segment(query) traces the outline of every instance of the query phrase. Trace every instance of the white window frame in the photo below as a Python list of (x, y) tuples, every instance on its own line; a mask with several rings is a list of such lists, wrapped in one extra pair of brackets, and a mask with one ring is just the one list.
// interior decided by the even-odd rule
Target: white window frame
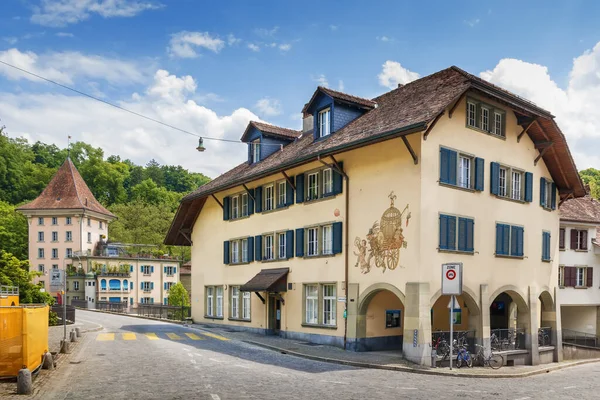
[(249, 261), (248, 258), (248, 239), (242, 239), (241, 242), (241, 262), (245, 263)]
[(54, 259), (58, 259), (58, 254), (59, 256), (58, 249), (59, 248), (52, 248), (51, 253), (51, 258)]
[[(576, 269), (576, 283), (575, 287), (586, 287), (587, 274), (586, 273), (587, 267), (583, 266), (577, 266)], [(581, 279), (581, 285), (580, 282), (580, 277)]]
[(286, 203), (286, 181), (279, 181), (277, 184), (277, 205), (281, 207), (285, 205)]
[(333, 254), (333, 229), (332, 225), (325, 225), (321, 227), (321, 236), (322, 242), (321, 247), (323, 255), (329, 255)]
[(44, 264), (39, 264), (38, 267), (38, 272), (43, 272), (41, 273), (45, 272), (45, 268)]
[(87, 226), (90, 227), (91, 227), (91, 218), (88, 217), (87, 220)]
[(43, 248), (38, 248), (38, 259), (44, 259), (45, 257), (45, 249)]
[(503, 114), (498, 112), (494, 112), (494, 130), (491, 132), (494, 134), (502, 137), (502, 120)]
[(230, 242), (231, 244), (231, 252), (230, 250), (231, 256), (231, 263), (235, 264), (240, 262), (240, 245), (239, 241), (235, 240)]
[[(518, 201), (525, 201), (525, 171), (520, 169), (505, 165), (499, 165), (499, 187), (498, 196)], [(519, 178), (519, 186), (517, 191), (515, 185), (515, 174), (518, 174)], [(502, 175), (504, 172), (504, 178)]]
[(505, 167), (501, 166), (499, 168), (499, 186), (498, 195), (502, 197), (507, 197), (509, 190), (508, 178), (509, 174), (509, 169)]
[(89, 231), (87, 234), (87, 239), (88, 243), (92, 243), (92, 235)]
[(101, 221), (99, 221), (99, 229), (103, 229), (103, 222)]
[(231, 295), (230, 318), (237, 319), (241, 318), (240, 317), (240, 291), (238, 286), (230, 286), (231, 290)]
[[(322, 294), (322, 325), (335, 326), (336, 324), (336, 284), (321, 284)], [(329, 289), (332, 289), (330, 293)]]
[[(585, 247), (582, 246), (583, 242), (583, 235), (585, 231), (587, 234), (587, 230), (583, 229), (575, 229), (577, 233), (577, 248), (572, 250), (583, 251), (587, 251), (588, 245), (587, 247), (587, 243), (585, 243)], [(588, 234), (585, 239), (587, 240), (587, 236), (590, 236)]]
[(319, 312), (318, 313), (319, 303), (318, 297), (319, 291), (319, 284), (306, 284), (305, 287), (305, 315), (304, 319), (306, 324), (318, 324), (318, 320)]
[(51, 225), (58, 225), (58, 217), (52, 217), (51, 220)]
[(66, 231), (66, 240), (67, 242), (71, 242), (72, 240), (72, 231)]
[(489, 108), (485, 107), (481, 107), (481, 119), (480, 123), (481, 125), (481, 129), (485, 131), (489, 131), (490, 113), (490, 112)]
[(223, 287), (221, 286), (217, 286), (216, 289), (216, 317), (223, 317)]
[(43, 226), (44, 224), (44, 218), (42, 217), (38, 217), (38, 224), (39, 226)]
[(319, 132), (319, 136), (321, 137), (325, 137), (331, 134), (331, 122), (330, 118), (331, 114), (331, 108), (327, 108), (322, 110), (318, 112)]
[(73, 290), (78, 291), (79, 289), (79, 283), (78, 281), (74, 281), (73, 284)]
[(467, 102), (467, 125), (471, 127), (477, 127), (476, 114), (477, 106), (475, 103), (471, 102)]
[(206, 287), (206, 309), (205, 311), (207, 316), (212, 317), (214, 314), (214, 287)]
[(306, 239), (307, 245), (307, 253), (306, 251), (307, 256), (319, 256), (319, 227), (310, 227), (306, 229), (307, 241)]
[(473, 189), (473, 171), (474, 157), (463, 153), (458, 153), (458, 186), (464, 188)]
[(286, 244), (287, 246), (286, 239), (286, 234), (287, 233), (283, 232), (277, 234), (278, 257), (280, 259), (286, 259)]
[(66, 258), (68, 258), (68, 259), (72, 258), (73, 254), (72, 248), (67, 248), (66, 251)]
[[(524, 172), (515, 169), (511, 169), (511, 188), (510, 199), (522, 201), (524, 198), (524, 192), (523, 194), (524, 186)], [(514, 179), (517, 178), (519, 179)]]
[(249, 292), (242, 292), (242, 319), (246, 320), (250, 320), (251, 318), (251, 293)]
[(274, 184), (270, 184), (263, 187), (263, 193), (264, 197), (263, 202), (263, 211), (270, 211), (274, 209), (275, 192), (275, 188)]
[(70, 216), (66, 217), (66, 225), (72, 225), (72, 217), (68, 217)]
[(142, 265), (141, 267), (143, 276), (144, 275), (151, 275), (151, 266), (149, 265)]
[(38, 232), (38, 242), (42, 242), (46, 241), (44, 239), (44, 233), (45, 232), (42, 231)]
[(240, 197), (241, 196), (237, 195), (236, 196), (232, 196), (231, 201), (231, 219), (236, 219), (240, 217)]
[(53, 231), (51, 234), (51, 242), (58, 242), (59, 240), (58, 231)]
[(329, 194), (333, 192), (333, 170), (330, 168), (326, 168), (322, 170), (323, 178), (322, 177), (323, 183), (323, 195)]
[(308, 192), (307, 190), (308, 198), (310, 200), (314, 200), (319, 198), (319, 172), (317, 171), (308, 174), (307, 185)]
[(244, 217), (248, 216), (249, 214), (248, 194), (246, 193), (242, 193), (240, 197), (241, 207), (241, 216)]
[(259, 162), (260, 160), (260, 140), (258, 139), (251, 143), (252, 149), (252, 162), (255, 163)]
[(263, 260), (267, 261), (276, 259), (275, 258), (275, 239), (274, 234), (267, 234), (263, 235)]

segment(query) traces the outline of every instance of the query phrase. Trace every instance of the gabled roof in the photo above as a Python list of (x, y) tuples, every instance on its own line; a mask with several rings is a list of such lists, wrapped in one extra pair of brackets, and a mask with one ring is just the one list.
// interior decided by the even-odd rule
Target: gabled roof
[(291, 140), (295, 139), (303, 133), (300, 131), (290, 129), (276, 126), (260, 122), (254, 121), (250, 121), (243, 135), (240, 140), (243, 142), (247, 142), (247, 136), (250, 132), (253, 127), (262, 132), (269, 135), (279, 137), (284, 139)]
[(369, 110), (374, 108), (378, 105), (375, 101), (348, 94), (330, 89), (322, 86), (318, 86), (308, 103), (306, 103), (302, 111), (302, 114), (306, 112), (319, 93), (323, 93), (331, 97), (335, 100), (345, 103), (355, 105)]
[[(424, 131), (469, 91), (491, 97), (513, 109), (520, 119), (537, 121), (526, 132), (534, 143), (552, 142), (552, 146), (544, 152), (543, 159), (563, 199), (569, 196), (580, 197), (586, 194), (564, 136), (549, 112), (524, 99), (455, 67), (451, 67), (401, 86), (374, 99), (370, 102), (377, 105), (336, 132), (321, 140), (314, 142), (312, 132), (306, 132), (291, 143), (259, 163), (251, 164), (244, 162), (199, 188), (183, 198), (166, 238), (165, 244), (189, 245), (179, 230), (189, 230), (209, 195), (313, 161), (320, 157), (324, 157), (401, 136)], [(315, 93), (325, 89), (319, 87)]]
[(587, 194), (585, 197), (568, 199), (561, 204), (559, 209), (561, 221), (572, 222), (577, 222), (599, 224), (600, 226), (600, 202)]
[(75, 167), (70, 158), (67, 159), (58, 170), (49, 183), (39, 196), (33, 201), (22, 206), (16, 209), (23, 212), (41, 210), (51, 210), (55, 209), (66, 210), (71, 209), (86, 210), (102, 214), (110, 218), (116, 218), (116, 216), (109, 211), (98, 202)]

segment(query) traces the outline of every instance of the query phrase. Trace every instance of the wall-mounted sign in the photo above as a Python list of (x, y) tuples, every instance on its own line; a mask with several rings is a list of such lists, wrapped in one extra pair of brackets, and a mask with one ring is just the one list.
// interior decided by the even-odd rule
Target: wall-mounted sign
[(449, 263), (442, 265), (442, 295), (462, 295), (462, 263)]

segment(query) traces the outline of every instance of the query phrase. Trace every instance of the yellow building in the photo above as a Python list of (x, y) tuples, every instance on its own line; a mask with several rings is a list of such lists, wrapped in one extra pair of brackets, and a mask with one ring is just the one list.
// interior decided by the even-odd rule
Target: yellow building
[[(550, 113), (527, 101), (453, 66), (369, 100), (319, 87), (304, 108), (303, 130), (299, 132), (251, 121), (241, 139), (248, 144), (248, 160), (183, 198), (164, 243), (192, 246), (192, 312), (194, 321), (334, 345), (357, 351), (401, 348), (405, 358), (421, 364), (428, 364), (435, 332), (449, 330), (449, 297), (441, 295), (441, 268), (443, 263), (462, 262), (464, 271), (463, 294), (454, 315), (455, 330), (469, 333), (470, 340), (488, 346), (503, 342), (512, 352), (512, 361), (536, 364), (561, 359), (560, 310), (554, 302), (558, 270), (558, 205), (564, 198), (583, 196), (585, 192), (564, 137)], [(551, 327), (549, 345), (541, 350), (538, 345), (538, 327)]]

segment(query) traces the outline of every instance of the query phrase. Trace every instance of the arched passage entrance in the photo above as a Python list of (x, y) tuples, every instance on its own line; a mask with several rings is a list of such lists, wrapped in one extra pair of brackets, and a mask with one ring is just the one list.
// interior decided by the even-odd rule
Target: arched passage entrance
[[(473, 344), (478, 335), (481, 335), (480, 329), (481, 325), (481, 312), (477, 302), (475, 293), (467, 287), (463, 287), (463, 295), (457, 296), (457, 303), (453, 313), (453, 330), (458, 333), (462, 333), (466, 334), (469, 342)], [(436, 335), (445, 335), (450, 329), (450, 312), (449, 305), (451, 296), (446, 295), (442, 295), (440, 290), (432, 298), (431, 318), (432, 324), (432, 340), (437, 339)]]
[(540, 330), (538, 337), (538, 344), (540, 347), (554, 345), (556, 342), (556, 331), (557, 327), (556, 322), (556, 313), (554, 301), (551, 294), (547, 290), (543, 290), (538, 299), (539, 300)]
[(367, 288), (359, 297), (357, 320), (356, 339), (355, 350), (360, 351), (395, 350), (402, 350), (404, 322), (404, 295), (399, 289), (392, 285), (387, 283), (378, 283)]
[(490, 309), (490, 341), (493, 349), (501, 350), (522, 349), (526, 349), (526, 336), (530, 334), (530, 310), (524, 298), (516, 288), (507, 287), (500, 289), (491, 296)]

